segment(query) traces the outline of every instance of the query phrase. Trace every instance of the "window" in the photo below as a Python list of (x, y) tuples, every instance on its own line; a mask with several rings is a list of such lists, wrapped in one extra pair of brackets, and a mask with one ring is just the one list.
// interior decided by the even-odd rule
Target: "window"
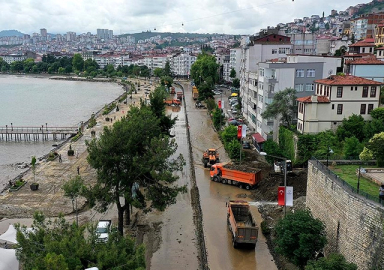
[(297, 69), (296, 72), (296, 77), (304, 77), (304, 69)]
[(334, 104), (332, 104), (332, 110), (334, 110)]
[(315, 77), (315, 69), (307, 69), (307, 77)]
[(337, 87), (337, 98), (342, 98), (343, 91), (343, 87)]
[(366, 112), (366, 104), (361, 104), (360, 113), (361, 114), (365, 114)]
[(368, 97), (368, 87), (366, 86), (363, 87), (362, 97)]
[(277, 54), (277, 49), (272, 49), (272, 54)]
[(306, 87), (305, 91), (314, 91), (314, 84), (306, 84)]
[(264, 77), (264, 70), (262, 67), (259, 71), (259, 75), (262, 77)]
[(343, 104), (338, 104), (337, 107), (337, 114), (342, 114), (343, 110)]
[(374, 107), (374, 104), (368, 104), (368, 112), (366, 113), (370, 114)]
[(353, 91), (353, 86), (351, 86), (351, 91)]
[(370, 93), (370, 97), (376, 97), (376, 86), (372, 86), (371, 89)]
[(295, 90), (298, 92), (302, 92), (304, 89), (304, 84), (295, 84)]

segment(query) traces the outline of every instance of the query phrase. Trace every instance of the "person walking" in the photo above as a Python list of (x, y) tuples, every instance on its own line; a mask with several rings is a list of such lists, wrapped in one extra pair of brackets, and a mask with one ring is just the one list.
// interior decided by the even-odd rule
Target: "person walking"
[(62, 162), (62, 158), (60, 153), (59, 155), (59, 160), (60, 164)]
[(384, 202), (384, 184), (382, 184), (379, 189), (379, 195), (380, 203)]
[(78, 165), (77, 167), (77, 171), (78, 175), (80, 175), (79, 171), (80, 169)]

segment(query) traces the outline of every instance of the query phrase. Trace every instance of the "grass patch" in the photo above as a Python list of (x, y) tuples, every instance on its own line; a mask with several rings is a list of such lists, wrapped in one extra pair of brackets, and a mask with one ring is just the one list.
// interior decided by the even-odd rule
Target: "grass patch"
[[(329, 169), (330, 169), (337, 175), (346, 182), (352, 186), (356, 188), (357, 188), (358, 180), (358, 176), (356, 172), (359, 167), (359, 165), (339, 165), (335, 166), (330, 166)], [(361, 176), (360, 179), (360, 190), (365, 192), (373, 196), (378, 196), (379, 185)], [(361, 166), (364, 168), (375, 168), (375, 166)]]

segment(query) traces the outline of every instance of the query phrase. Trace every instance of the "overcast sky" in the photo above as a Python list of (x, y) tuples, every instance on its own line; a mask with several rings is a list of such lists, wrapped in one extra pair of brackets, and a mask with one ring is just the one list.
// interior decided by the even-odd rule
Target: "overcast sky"
[(41, 28), (46, 28), (48, 32), (54, 34), (72, 31), (78, 34), (89, 32), (95, 35), (98, 28), (114, 30), (114, 34), (135, 33), (148, 30), (162, 32), (224, 33), (229, 34), (253, 34), (268, 26), (275, 26), (281, 22), (286, 23), (305, 16), (318, 15), (329, 15), (331, 10), (344, 11), (350, 6), (362, 3), (369, 3), (356, 0), (231, 0), (194, 0), (190, 1), (184, 0), (0, 0), (0, 30), (17, 30), (25, 34), (39, 33)]

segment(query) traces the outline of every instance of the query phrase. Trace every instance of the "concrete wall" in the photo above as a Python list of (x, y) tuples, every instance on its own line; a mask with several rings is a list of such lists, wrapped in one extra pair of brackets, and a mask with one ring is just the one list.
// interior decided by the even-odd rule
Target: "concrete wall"
[(332, 252), (339, 252), (345, 257), (347, 261), (357, 264), (359, 270), (384, 269), (384, 208), (377, 203), (366, 199), (358, 194), (352, 192), (350, 188), (342, 185), (342, 181), (334, 175), (329, 173), (326, 167), (319, 162), (312, 160), (308, 161), (308, 175), (306, 203), (315, 218), (319, 218), (326, 226), (328, 244), (325, 249), (326, 255)]

